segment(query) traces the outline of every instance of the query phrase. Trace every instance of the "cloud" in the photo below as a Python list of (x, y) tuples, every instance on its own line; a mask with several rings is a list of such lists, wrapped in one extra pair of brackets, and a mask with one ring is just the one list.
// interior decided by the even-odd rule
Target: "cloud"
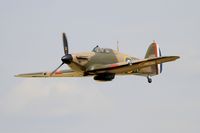
[(24, 116), (35, 116), (50, 117), (70, 115), (77, 114), (87, 114), (91, 115), (102, 114), (104, 113), (97, 113), (100, 112), (109, 111), (111, 108), (111, 103), (107, 97), (99, 90), (95, 88), (90, 87), (87, 85), (83, 87), (73, 82), (69, 83), (58, 81), (55, 82), (51, 79), (47, 81), (34, 79), (26, 79), (11, 89), (5, 96), (0, 98), (0, 104), (1, 108), (0, 113), (4, 115)]

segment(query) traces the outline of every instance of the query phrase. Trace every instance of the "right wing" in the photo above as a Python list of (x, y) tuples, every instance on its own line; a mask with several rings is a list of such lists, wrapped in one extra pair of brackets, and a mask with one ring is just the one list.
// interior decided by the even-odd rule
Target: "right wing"
[(61, 71), (56, 71), (52, 76), (51, 73), (53, 72), (44, 72), (30, 73), (15, 75), (15, 77), (19, 77), (32, 78), (40, 78), (55, 77), (83, 77), (84, 75), (84, 73), (82, 72), (78, 72), (71, 70), (59, 70)]
[(157, 57), (149, 58), (141, 60), (138, 60), (132, 63), (124, 62), (117, 63), (100, 66), (92, 67), (87, 70), (88, 73), (92, 74), (109, 73), (113, 73), (117, 74), (128, 73), (132, 71), (134, 71), (138, 69), (143, 68), (154, 65), (163, 63), (173, 61), (181, 57), (177, 56), (163, 56), (161, 57)]

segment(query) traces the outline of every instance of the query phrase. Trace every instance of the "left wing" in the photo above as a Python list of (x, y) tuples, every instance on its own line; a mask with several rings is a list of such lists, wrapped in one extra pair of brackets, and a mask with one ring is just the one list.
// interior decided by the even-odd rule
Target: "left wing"
[(154, 65), (163, 63), (173, 61), (181, 57), (177, 56), (163, 56), (161, 57), (157, 57), (149, 58), (141, 60), (138, 60), (132, 63), (124, 62), (117, 63), (105, 65), (91, 67), (87, 70), (88, 73), (93, 74), (107, 73), (111, 73), (120, 74), (125, 73), (136, 70), (142, 68)]
[(61, 71), (56, 71), (52, 76), (51, 73), (53, 72), (44, 72), (30, 73), (15, 75), (15, 77), (19, 77), (32, 78), (40, 78), (55, 77), (83, 77), (84, 75), (85, 74), (81, 72), (77, 72), (72, 70), (59, 70)]

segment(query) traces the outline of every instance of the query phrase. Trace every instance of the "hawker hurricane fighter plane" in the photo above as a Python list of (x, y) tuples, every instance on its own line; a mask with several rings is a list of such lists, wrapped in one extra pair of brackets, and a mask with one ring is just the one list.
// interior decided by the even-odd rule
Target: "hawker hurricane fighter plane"
[[(108, 48), (101, 48), (97, 46), (90, 52), (83, 52), (71, 54), (69, 53), (68, 42), (65, 33), (63, 33), (63, 37), (64, 55), (61, 59), (62, 62), (60, 66), (53, 71), (51, 72), (45, 71), (47, 72), (42, 72), (22, 74), (16, 75), (16, 77), (23, 77), (40, 78), (45, 77), (43, 78), (52, 77), (82, 77), (93, 76), (94, 80), (101, 81), (109, 81), (114, 80), (115, 76), (122, 75), (138, 75), (142, 76), (147, 77), (149, 83), (153, 82), (152, 81), (151, 77), (157, 75), (159, 75), (162, 71), (162, 65), (163, 63), (173, 61), (181, 57), (177, 56), (161, 56), (161, 52), (159, 47), (157, 43), (154, 41), (149, 47), (147, 51), (144, 59), (141, 59), (119, 52), (119, 50), (115, 50)], [(68, 70), (59, 70), (62, 65), (63, 65), (66, 64), (72, 69)]]

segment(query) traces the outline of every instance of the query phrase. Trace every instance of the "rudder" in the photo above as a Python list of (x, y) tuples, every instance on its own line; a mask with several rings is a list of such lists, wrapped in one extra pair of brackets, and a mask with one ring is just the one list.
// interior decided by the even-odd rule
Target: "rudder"
[[(161, 51), (158, 44), (154, 41), (153, 42), (148, 48), (146, 53), (145, 58), (150, 58), (163, 56), (161, 54)], [(152, 73), (157, 75), (161, 73), (162, 71), (162, 64), (157, 64), (159, 65), (150, 66), (150, 68), (152, 72)]]

